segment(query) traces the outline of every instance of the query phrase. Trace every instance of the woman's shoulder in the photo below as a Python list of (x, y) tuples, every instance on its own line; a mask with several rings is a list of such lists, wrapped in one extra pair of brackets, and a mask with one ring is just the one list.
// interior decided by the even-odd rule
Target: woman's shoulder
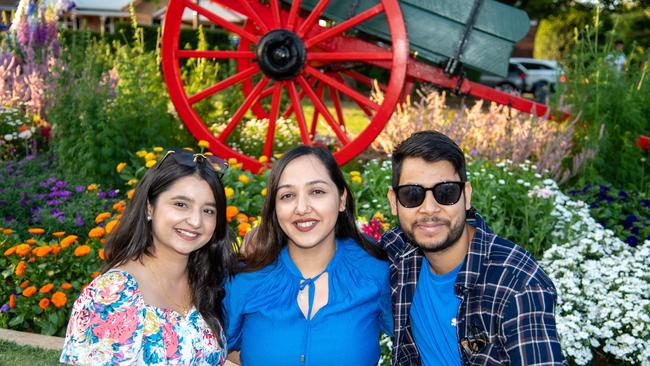
[(122, 305), (130, 306), (134, 305), (142, 300), (137, 281), (133, 275), (121, 269), (111, 269), (95, 278), (82, 292), (80, 298), (85, 298), (96, 303), (104, 305), (110, 305), (114, 307), (118, 307)]
[(354, 270), (375, 276), (383, 277), (387, 272), (389, 268), (389, 262), (375, 257), (365, 250), (359, 242), (351, 238), (347, 238), (345, 239), (337, 239), (338, 250), (341, 250), (343, 261)]
[(260, 269), (253, 271), (239, 272), (229, 278), (226, 287), (242, 292), (262, 286), (265, 287), (269, 285), (272, 286), (274, 285), (268, 282), (275, 282), (279, 279), (287, 275), (285, 270), (279, 264), (277, 259), (276, 261)]

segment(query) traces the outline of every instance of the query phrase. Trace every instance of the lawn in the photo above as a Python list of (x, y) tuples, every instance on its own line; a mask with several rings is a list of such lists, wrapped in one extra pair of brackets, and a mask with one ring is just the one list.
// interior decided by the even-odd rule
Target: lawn
[(60, 351), (46, 349), (35, 347), (18, 345), (13, 342), (2, 340), (0, 340), (0, 365), (12, 365), (16, 366), (25, 365), (36, 366), (55, 365), (59, 364), (58, 360), (60, 355)]

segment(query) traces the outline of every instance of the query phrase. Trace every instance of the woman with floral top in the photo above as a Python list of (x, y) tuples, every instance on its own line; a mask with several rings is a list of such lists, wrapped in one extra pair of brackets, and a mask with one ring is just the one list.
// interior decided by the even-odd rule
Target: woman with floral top
[(105, 251), (106, 261), (99, 276), (82, 291), (73, 308), (60, 361), (70, 364), (109, 365), (223, 365), (226, 357), (226, 346), (222, 300), (224, 296), (224, 283), (233, 264), (230, 238), (226, 218), (226, 199), (221, 179), (222, 161), (211, 155), (194, 154), (186, 150), (175, 149), (167, 152), (164, 158), (148, 171), (139, 183), (119, 225), (107, 240)]

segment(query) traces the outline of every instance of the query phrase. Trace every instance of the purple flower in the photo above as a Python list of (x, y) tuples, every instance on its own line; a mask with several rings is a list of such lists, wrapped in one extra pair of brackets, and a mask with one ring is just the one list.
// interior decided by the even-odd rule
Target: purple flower
[(625, 241), (628, 245), (632, 247), (636, 247), (638, 243), (638, 239), (634, 236), (630, 235), (632, 236), (628, 236)]
[(46, 202), (46, 205), (53, 206), (57, 205), (61, 202), (59, 200), (53, 199), (55, 200), (50, 200)]
[(75, 190), (77, 193), (81, 193), (81, 192), (85, 191), (85, 187), (83, 186), (77, 186), (76, 185)]
[(53, 186), (49, 189), (53, 192), (55, 192), (59, 190), (61, 188), (57, 186)]
[(7, 201), (5, 200), (0, 200), (0, 206), (8, 204), (7, 203)]
[(56, 192), (52, 192), (48, 194), (47, 197), (51, 199), (57, 197), (58, 195), (58, 193)]
[(56, 186), (62, 188), (62, 187), (66, 187), (67, 185), (68, 184), (63, 181), (60, 181), (56, 183)]
[(43, 182), (39, 182), (39, 186), (42, 187), (48, 187), (49, 184), (45, 181), (41, 181)]
[(634, 222), (638, 221), (638, 218), (634, 215), (629, 215), (625, 220), (623, 223), (624, 228), (628, 229), (632, 226)]
[(63, 215), (61, 215), (57, 217), (57, 221), (62, 223), (65, 222), (65, 216)]
[(60, 210), (58, 209), (54, 209), (50, 211), (50, 213), (51, 215), (56, 217), (57, 216), (61, 215), (64, 213)]
[(6, 303), (1, 307), (0, 308), (0, 313), (4, 313), (8, 312), (10, 308), (8, 304)]
[(40, 200), (42, 200), (46, 198), (48, 196), (45, 194), (38, 194), (36, 197)]
[(28, 205), (32, 202), (31, 201), (27, 199), (22, 199), (24, 200), (20, 200), (19, 203), (19, 204), (25, 206), (23, 205)]
[(58, 192), (60, 197), (67, 199), (71, 197), (70, 196), (73, 194), (69, 191), (65, 190)]
[(650, 200), (646, 199), (642, 199), (640, 202), (640, 206), (643, 207), (650, 207)]
[(105, 199), (107, 195), (105, 192), (101, 191), (99, 192), (98, 193), (98, 197), (101, 199)]
[(117, 196), (118, 191), (116, 190), (112, 190), (108, 192), (108, 197), (113, 198)]
[(618, 195), (619, 195), (619, 197), (623, 200), (627, 200), (628, 196), (627, 192), (623, 191), (620, 191)]
[(80, 214), (78, 212), (75, 217), (75, 224), (78, 226), (82, 226), (84, 225), (84, 221)]
[(470, 156), (471, 155), (474, 155), (479, 154), (480, 151), (476, 149), (473, 149), (469, 151)]

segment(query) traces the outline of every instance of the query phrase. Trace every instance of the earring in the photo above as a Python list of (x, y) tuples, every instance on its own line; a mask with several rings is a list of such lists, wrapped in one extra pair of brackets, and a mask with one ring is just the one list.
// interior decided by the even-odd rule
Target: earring
[(152, 219), (153, 218), (149, 215), (147, 215), (146, 218), (147, 221), (151, 221)]

